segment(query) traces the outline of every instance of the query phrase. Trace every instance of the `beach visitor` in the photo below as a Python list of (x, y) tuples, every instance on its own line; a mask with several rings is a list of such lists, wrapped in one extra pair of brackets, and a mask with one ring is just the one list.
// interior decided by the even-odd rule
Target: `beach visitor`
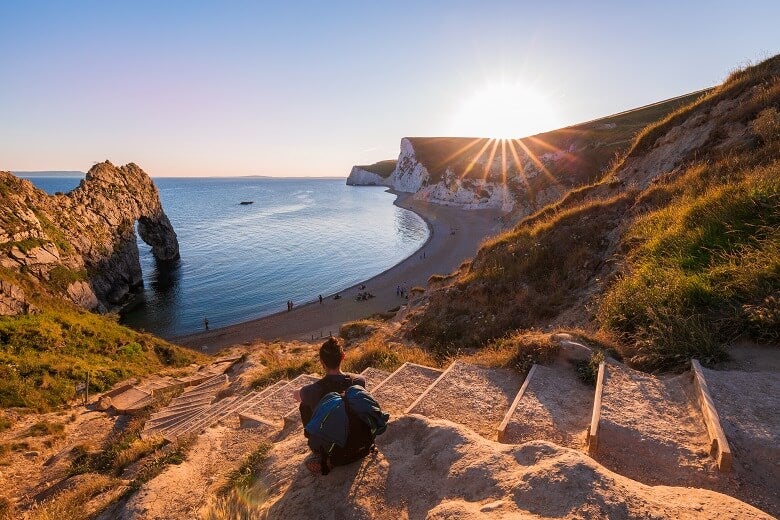
[(203, 323), (204, 323), (205, 330), (208, 331), (209, 329), (209, 322), (207, 317), (204, 317)]
[(322, 304), (323, 302), (323, 298), (321, 294), (317, 297), (319, 298), (319, 303)]
[[(342, 340), (331, 336), (320, 348), (319, 356), (325, 376), (313, 383), (295, 390), (293, 395), (299, 404), (298, 408), (303, 423), (306, 427), (318, 411), (318, 406), (327, 400), (322, 398), (334, 391), (345, 399), (344, 392), (356, 394), (374, 401), (366, 391), (366, 379), (360, 375), (346, 373), (341, 371), (341, 364), (344, 359), (344, 346)], [(364, 458), (374, 447), (374, 436), (362, 418), (354, 418), (361, 413), (350, 408), (348, 427), (349, 431), (346, 446), (331, 446), (329, 454), (312, 446), (313, 436), (304, 428), (304, 434), (309, 440), (309, 446), (314, 452), (304, 462), (308, 470), (315, 474), (327, 474), (331, 466), (339, 466)], [(387, 415), (380, 412), (386, 424)], [(384, 431), (383, 427), (378, 433)]]

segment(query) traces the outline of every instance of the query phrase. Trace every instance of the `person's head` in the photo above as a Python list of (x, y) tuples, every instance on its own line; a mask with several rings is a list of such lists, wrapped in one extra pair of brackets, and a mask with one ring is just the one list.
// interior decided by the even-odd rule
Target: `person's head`
[(344, 351), (342, 343), (340, 339), (331, 336), (328, 340), (323, 343), (319, 350), (319, 356), (322, 363), (326, 369), (336, 370), (340, 368), (341, 363), (344, 358)]

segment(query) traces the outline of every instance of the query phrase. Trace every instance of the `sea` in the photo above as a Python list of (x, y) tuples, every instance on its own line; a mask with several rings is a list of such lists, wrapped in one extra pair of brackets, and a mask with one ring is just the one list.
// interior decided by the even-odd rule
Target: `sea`
[[(163, 206), (178, 236), (181, 259), (173, 265), (157, 264), (149, 247), (139, 239), (138, 244), (145, 288), (123, 311), (120, 319), (124, 324), (169, 338), (203, 330), (203, 320), (207, 317), (211, 328), (234, 324), (286, 310), (287, 300), (300, 305), (338, 292), (380, 273), (410, 256), (424, 244), (430, 234), (427, 225), (416, 213), (392, 205), (395, 197), (382, 187), (348, 187), (343, 179), (224, 178), (154, 178)], [(19, 174), (49, 193), (67, 192), (76, 187), (83, 177), (77, 176)]]

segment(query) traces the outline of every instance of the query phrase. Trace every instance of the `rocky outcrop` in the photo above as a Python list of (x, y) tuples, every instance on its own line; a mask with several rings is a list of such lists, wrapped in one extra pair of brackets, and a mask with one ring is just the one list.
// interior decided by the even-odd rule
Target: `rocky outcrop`
[(352, 186), (390, 186), (389, 178), (384, 178), (377, 174), (366, 170), (359, 166), (353, 166), (347, 179), (346, 184)]
[(358, 165), (353, 167), (347, 179), (346, 184), (352, 186), (390, 186), (390, 177), (396, 166), (396, 160), (385, 160), (369, 165)]
[[(7, 172), (0, 172), (0, 274), (4, 278), (21, 275), (52, 293), (64, 297), (85, 308), (100, 310), (115, 308), (123, 304), (130, 294), (139, 290), (143, 284), (136, 238), (136, 222), (140, 237), (151, 246), (155, 258), (166, 263), (179, 259), (179, 248), (176, 234), (162, 208), (157, 189), (148, 175), (135, 164), (117, 167), (107, 161), (93, 166), (77, 188), (66, 194), (49, 195)], [(19, 285), (12, 291), (3, 285), (0, 313), (15, 314), (29, 312), (29, 300)]]

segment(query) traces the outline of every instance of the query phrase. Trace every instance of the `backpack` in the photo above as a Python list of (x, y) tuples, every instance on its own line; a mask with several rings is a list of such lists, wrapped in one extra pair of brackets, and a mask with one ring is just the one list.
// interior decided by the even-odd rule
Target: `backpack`
[(330, 467), (345, 465), (363, 458), (376, 449), (374, 443), (375, 437), (385, 432), (389, 418), (389, 414), (382, 412), (380, 406), (362, 386), (352, 385), (343, 392), (329, 392), (319, 401), (310, 420), (305, 424), (305, 430), (308, 435), (308, 446), (321, 456), (321, 470), (323, 475), (328, 474)]

